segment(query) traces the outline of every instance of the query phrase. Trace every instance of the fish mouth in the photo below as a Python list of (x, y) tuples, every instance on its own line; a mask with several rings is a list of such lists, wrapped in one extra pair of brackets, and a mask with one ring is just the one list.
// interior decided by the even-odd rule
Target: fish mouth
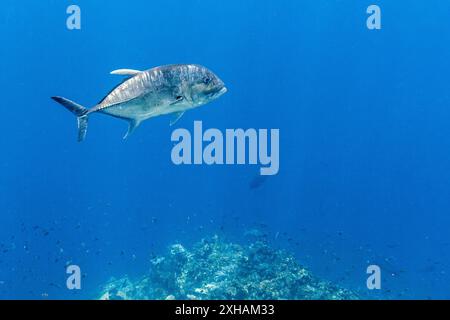
[(215, 97), (217, 98), (223, 95), (224, 94), (228, 91), (226, 87), (224, 85), (220, 90), (215, 93)]
[(228, 91), (226, 87), (223, 85), (218, 85), (204, 93), (206, 94), (205, 95), (208, 99), (213, 100), (217, 99)]

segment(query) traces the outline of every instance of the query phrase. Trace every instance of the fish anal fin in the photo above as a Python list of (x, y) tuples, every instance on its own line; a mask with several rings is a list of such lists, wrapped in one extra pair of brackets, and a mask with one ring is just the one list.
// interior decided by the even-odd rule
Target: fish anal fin
[(123, 139), (127, 139), (134, 131), (140, 124), (142, 122), (139, 120), (133, 119), (129, 119), (131, 120), (128, 120), (129, 124), (128, 130)]
[(183, 111), (175, 113), (173, 118), (172, 119), (170, 123), (170, 126), (172, 126), (184, 115), (185, 111)]

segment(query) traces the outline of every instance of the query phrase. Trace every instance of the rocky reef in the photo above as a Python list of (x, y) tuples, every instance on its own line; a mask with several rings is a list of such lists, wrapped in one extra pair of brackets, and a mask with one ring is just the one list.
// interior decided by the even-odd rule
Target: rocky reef
[(248, 245), (240, 245), (223, 241), (218, 235), (208, 239), (204, 239), (189, 249), (180, 244), (171, 245), (166, 255), (152, 259), (149, 273), (138, 279), (130, 279), (126, 277), (119, 279), (113, 279), (104, 286), (99, 299), (165, 299), (169, 300), (178, 299), (244, 299), (358, 299), (357, 294), (317, 278), (306, 269), (297, 263), (293, 256), (284, 251), (271, 248), (266, 241), (257, 240)]

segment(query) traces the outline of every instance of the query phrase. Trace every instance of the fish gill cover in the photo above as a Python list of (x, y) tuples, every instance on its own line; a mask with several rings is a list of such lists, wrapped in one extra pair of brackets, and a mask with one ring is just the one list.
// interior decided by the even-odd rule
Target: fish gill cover
[(299, 264), (292, 255), (283, 250), (272, 249), (266, 241), (259, 239), (247, 245), (242, 245), (226, 241), (217, 235), (210, 238), (204, 238), (190, 248), (186, 248), (180, 243), (171, 245), (166, 254), (151, 259), (149, 272), (138, 279), (133, 280), (126, 276), (119, 279), (112, 279), (105, 286), (100, 295), (102, 300), (161, 299), (171, 300), (178, 299), (202, 300), (245, 299), (267, 300), (282, 299), (326, 299), (330, 300), (353, 299), (358, 299), (358, 294), (317, 278), (308, 270)]

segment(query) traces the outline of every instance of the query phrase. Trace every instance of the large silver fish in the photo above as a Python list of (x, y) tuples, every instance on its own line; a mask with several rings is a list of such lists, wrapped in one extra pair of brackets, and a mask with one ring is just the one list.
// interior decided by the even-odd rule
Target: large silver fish
[(171, 121), (171, 125), (181, 118), (185, 111), (198, 107), (214, 100), (224, 94), (227, 90), (222, 81), (212, 72), (203, 66), (190, 64), (179, 64), (162, 66), (143, 71), (128, 69), (116, 70), (110, 73), (129, 77), (110, 92), (101, 102), (90, 109), (84, 107), (62, 97), (51, 97), (78, 117), (78, 141), (84, 141), (86, 134), (89, 114), (98, 112), (129, 121), (129, 128), (124, 138), (128, 137), (139, 125), (144, 120), (161, 115), (173, 113), (176, 117)]

